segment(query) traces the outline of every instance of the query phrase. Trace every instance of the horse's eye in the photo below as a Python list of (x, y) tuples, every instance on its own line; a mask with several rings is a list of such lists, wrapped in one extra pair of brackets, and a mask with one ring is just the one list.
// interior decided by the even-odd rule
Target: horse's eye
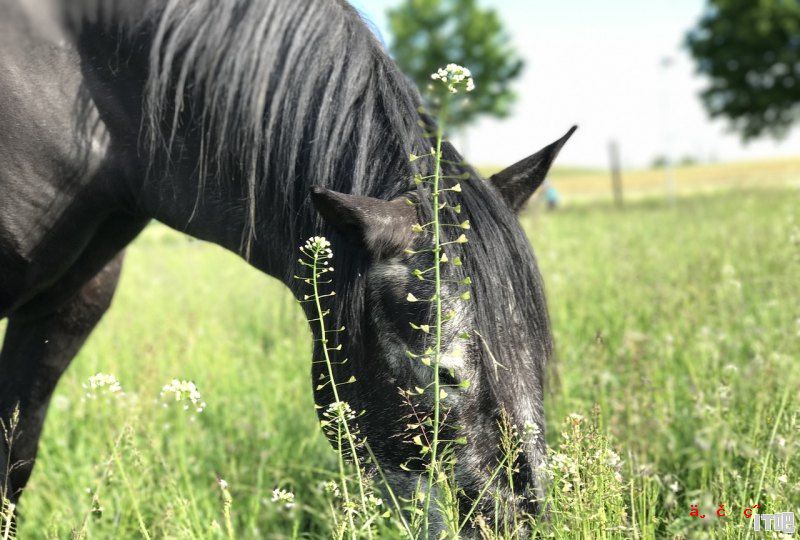
[(454, 370), (450, 368), (443, 368), (443, 367), (439, 369), (439, 379), (441, 384), (449, 386), (459, 386), (459, 381), (455, 374)]

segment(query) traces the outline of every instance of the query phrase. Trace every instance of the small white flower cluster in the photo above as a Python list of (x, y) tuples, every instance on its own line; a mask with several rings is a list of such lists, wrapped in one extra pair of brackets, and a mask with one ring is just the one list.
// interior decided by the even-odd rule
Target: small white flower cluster
[(453, 94), (458, 93), (460, 87), (464, 87), (465, 92), (472, 92), (475, 88), (474, 82), (470, 69), (456, 64), (452, 63), (443, 68), (441, 68), (431, 75), (431, 79), (435, 81), (441, 81), (447, 88), (449, 92)]
[(293, 508), (295, 503), (295, 495), (291, 492), (283, 489), (275, 488), (272, 493), (272, 502), (282, 504), (284, 509), (289, 510)]
[(611, 448), (606, 448), (604, 453), (599, 451), (595, 453), (595, 459), (613, 471), (615, 479), (620, 483), (624, 482), (621, 474), (621, 470), (623, 462), (620, 456)]
[(207, 405), (195, 384), (190, 381), (174, 379), (171, 382), (163, 387), (161, 393), (161, 398), (165, 400), (164, 407), (168, 406), (169, 402), (178, 402), (183, 403), (183, 409), (188, 410), (193, 407), (196, 413), (202, 413), (205, 409)]
[(586, 425), (586, 417), (573, 412), (564, 420), (560, 451), (552, 451), (549, 462), (543, 464), (542, 470), (551, 480), (555, 480), (563, 493), (579, 493), (588, 484), (596, 483), (600, 477), (600, 481), (607, 489), (620, 489), (624, 482), (621, 472), (623, 461), (617, 452), (590, 425)]
[(125, 394), (117, 377), (111, 374), (97, 373), (89, 378), (82, 386), (86, 390), (85, 399), (92, 400), (105, 396), (118, 397), (123, 397)]
[(527, 440), (531, 440), (537, 438), (542, 432), (539, 426), (530, 422), (525, 422), (523, 430), (523, 437)]
[(581, 483), (579, 466), (576, 460), (564, 453), (554, 453), (551, 458), (549, 467), (546, 471), (551, 479), (554, 479), (556, 472), (560, 478), (562, 491), (567, 492), (574, 491), (573, 484), (580, 485)]
[(318, 255), (320, 259), (329, 259), (333, 258), (333, 253), (331, 249), (331, 243), (324, 237), (315, 236), (308, 239), (304, 245), (300, 247), (301, 251), (312, 257)]
[(344, 418), (347, 422), (355, 420), (356, 414), (347, 402), (340, 401), (334, 402), (328, 405), (325, 415), (332, 419)]
[(337, 482), (333, 481), (327, 481), (322, 484), (322, 488), (324, 492), (329, 494), (337, 498), (341, 496), (340, 488)]

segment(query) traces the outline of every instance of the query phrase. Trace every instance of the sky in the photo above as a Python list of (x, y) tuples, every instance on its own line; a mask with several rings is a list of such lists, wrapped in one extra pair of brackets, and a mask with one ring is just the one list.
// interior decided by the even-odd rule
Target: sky
[[(482, 0), (483, 5), (495, 8), (505, 22), (513, 43), (527, 64), (524, 73), (514, 86), (519, 98), (509, 119), (485, 119), (478, 122), (464, 138), (455, 141), (472, 163), (482, 165), (506, 165), (516, 162), (556, 139), (575, 123), (580, 128), (558, 158), (561, 165), (604, 167), (608, 165), (608, 146), (611, 139), (618, 142), (624, 167), (647, 167), (657, 155), (670, 155), (676, 160), (688, 155), (704, 161), (732, 161), (800, 155), (800, 129), (795, 128), (781, 143), (767, 138), (744, 145), (737, 134), (730, 132), (724, 120), (709, 121), (698, 96), (705, 82), (695, 74), (692, 60), (683, 46), (684, 35), (696, 22), (704, 9), (704, 0)], [(391, 41), (385, 10), (398, 4), (399, 0), (351, 0), (374, 25), (385, 41)], [(664, 57), (673, 60), (670, 68), (661, 67)]]

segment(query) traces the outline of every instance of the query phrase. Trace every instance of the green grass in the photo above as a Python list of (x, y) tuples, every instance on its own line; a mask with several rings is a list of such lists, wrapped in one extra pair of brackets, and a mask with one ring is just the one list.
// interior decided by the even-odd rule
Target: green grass
[[(600, 204), (522, 218), (535, 246), (548, 289), (558, 353), (557, 370), (547, 402), (550, 444), (577, 467), (577, 474), (554, 471), (550, 532), (560, 537), (746, 537), (751, 523), (742, 516), (742, 504), (762, 503), (768, 512), (794, 511), (800, 519), (800, 255), (800, 197), (797, 191), (735, 192), (680, 200), (675, 207), (655, 201), (630, 204), (621, 212)], [(329, 537), (329, 499), (320, 484), (337, 476), (337, 458), (319, 429), (311, 394), (310, 367), (311, 336), (302, 314), (283, 286), (253, 270), (229, 253), (152, 225), (130, 249), (116, 303), (65, 376), (53, 400), (34, 476), (22, 501), (21, 538), (66, 538), (82, 529), (88, 538), (130, 538), (148, 535), (153, 538), (225, 538), (225, 521), (217, 473), (231, 484), (233, 529), (240, 538)], [(156, 404), (161, 386), (175, 378), (195, 380), (209, 407), (200, 415)], [(96, 371), (117, 374), (131, 400), (82, 401), (82, 383)], [(621, 456), (622, 484), (593, 457), (609, 445)], [(296, 505), (290, 511), (270, 499), (275, 487), (294, 491)], [(690, 519), (690, 505), (699, 503), (705, 520)], [(712, 518), (719, 503), (726, 504), (727, 519)], [(572, 412), (587, 418), (562, 422)]]

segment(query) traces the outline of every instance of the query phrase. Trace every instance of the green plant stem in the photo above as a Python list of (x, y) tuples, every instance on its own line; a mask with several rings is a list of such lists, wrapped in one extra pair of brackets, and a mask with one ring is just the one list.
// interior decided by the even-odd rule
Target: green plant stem
[(150, 540), (151, 537), (148, 531), (136, 497), (136, 494), (131, 483), (124, 464), (120, 455), (119, 454), (119, 449), (116, 445), (112, 450), (112, 454), (114, 461), (115, 461), (124, 485), (127, 490), (131, 500), (133, 510), (136, 517), (139, 528), (142, 535), (146, 540)]
[(347, 516), (350, 527), (350, 532), (351, 538), (355, 538), (355, 524), (349, 507), (350, 505), (350, 499), (345, 470), (345, 466), (343, 454), (341, 418), (337, 427), (337, 449), (338, 463), (340, 475), (340, 481), (342, 485), (342, 489), (345, 502), (345, 513)]
[(439, 189), (441, 177), (442, 146), (447, 108), (445, 99), (437, 127), (432, 199), (433, 209), (434, 278), (435, 282), (434, 304), (435, 312), (435, 341), (433, 365), (434, 412), (433, 419), (433, 429), (427, 491), (425, 495), (424, 517), (425, 539), (429, 538), (430, 504), (435, 480), (438, 474), (438, 455), (439, 435), (441, 416), (439, 367), (441, 354), (442, 332), (441, 269), (441, 253), (442, 249), (441, 240), (440, 205)]
[[(319, 252), (315, 250), (312, 271), (312, 281), (315, 305), (317, 311), (319, 328), (323, 352), (331, 387), (337, 407), (338, 423), (343, 426), (348, 443), (355, 466), (361, 501), (362, 514), (367, 515), (366, 500), (363, 485), (363, 480), (353, 437), (349, 428), (349, 423), (340, 399), (327, 344), (327, 332), (324, 320), (324, 312), (321, 305), (318, 279), (319, 273), (318, 269), (319, 257)], [(347, 494), (346, 479), (344, 475), (344, 462), (341, 450), (341, 437), (339, 437), (339, 457), (341, 478), (345, 495), (347, 502)], [(352, 535), (356, 533), (353, 529), (352, 515), (348, 513), (350, 519)], [(368, 537), (372, 537), (371, 530), (368, 530)], [(341, 427), (337, 431), (341, 434)]]
[(790, 392), (790, 387), (787, 386), (780, 403), (779, 409), (776, 415), (771, 432), (769, 442), (762, 462), (761, 473), (758, 486), (755, 495), (759, 497), (763, 488), (767, 468), (768, 468), (772, 452), (774, 442), (781, 419), (785, 409)]
[(396, 496), (383, 471), (379, 464), (377, 459), (373, 452), (369, 443), (365, 439), (364, 445), (378, 472), (390, 498), (397, 512), (402, 525), (409, 538), (413, 540), (414, 536), (403, 514), (403, 511)]
[(457, 532), (458, 535), (467, 524), (472, 515), (477, 508), (480, 502), (494, 482), (497, 476), (504, 467), (510, 456), (505, 455), (502, 461), (498, 465), (482, 489), (473, 503), (470, 509), (462, 521)]

